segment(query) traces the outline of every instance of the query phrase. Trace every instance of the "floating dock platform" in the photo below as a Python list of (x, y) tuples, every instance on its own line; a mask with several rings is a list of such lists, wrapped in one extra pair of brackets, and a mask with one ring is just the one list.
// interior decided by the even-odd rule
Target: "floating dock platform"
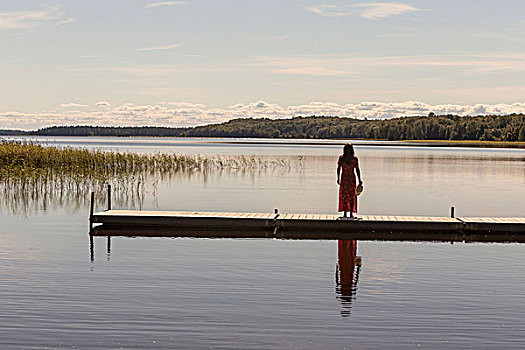
[(267, 238), (309, 240), (364, 240), (470, 242), (525, 242), (525, 218), (438, 217), (359, 215), (353, 220), (341, 220), (335, 215), (312, 214), (255, 213), (170, 211), (108, 210), (90, 214), (90, 236), (165, 237), (230, 238)]

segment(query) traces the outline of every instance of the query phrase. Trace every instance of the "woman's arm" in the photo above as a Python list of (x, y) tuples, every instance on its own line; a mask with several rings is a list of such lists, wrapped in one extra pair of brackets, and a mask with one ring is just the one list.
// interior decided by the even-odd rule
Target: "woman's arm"
[(337, 184), (340, 184), (340, 180), (341, 166), (340, 162), (338, 163), (337, 172)]
[(357, 175), (359, 182), (360, 185), (362, 185), (361, 175), (359, 165), (357, 165), (356, 170)]

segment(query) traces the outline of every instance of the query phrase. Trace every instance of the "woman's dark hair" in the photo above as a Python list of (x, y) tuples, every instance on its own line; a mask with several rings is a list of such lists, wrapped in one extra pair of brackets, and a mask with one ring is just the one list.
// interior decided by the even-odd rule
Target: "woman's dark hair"
[(342, 159), (345, 163), (350, 164), (355, 154), (353, 146), (351, 144), (347, 143), (346, 145), (345, 143), (343, 150), (343, 154)]

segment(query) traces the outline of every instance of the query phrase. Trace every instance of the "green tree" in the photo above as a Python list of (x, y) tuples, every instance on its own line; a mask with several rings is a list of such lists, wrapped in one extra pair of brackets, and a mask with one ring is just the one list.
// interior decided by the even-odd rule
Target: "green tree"
[(520, 131), (519, 133), (518, 140), (518, 141), (523, 142), (525, 142), (525, 126), (523, 126)]

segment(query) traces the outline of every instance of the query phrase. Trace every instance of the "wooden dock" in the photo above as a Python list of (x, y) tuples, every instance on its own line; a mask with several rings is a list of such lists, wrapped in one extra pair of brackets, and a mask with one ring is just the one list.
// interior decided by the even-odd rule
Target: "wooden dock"
[(92, 213), (90, 217), (90, 236), (118, 236), (179, 237), (218, 238), (264, 238), (326, 240), (367, 240), (473, 242), (525, 242), (525, 218), (426, 217), (422, 216), (405, 216), (359, 215), (357, 220), (339, 220), (337, 215), (315, 214), (205, 212), (181, 211), (146, 211), (124, 210), (108, 210), (104, 212)]

